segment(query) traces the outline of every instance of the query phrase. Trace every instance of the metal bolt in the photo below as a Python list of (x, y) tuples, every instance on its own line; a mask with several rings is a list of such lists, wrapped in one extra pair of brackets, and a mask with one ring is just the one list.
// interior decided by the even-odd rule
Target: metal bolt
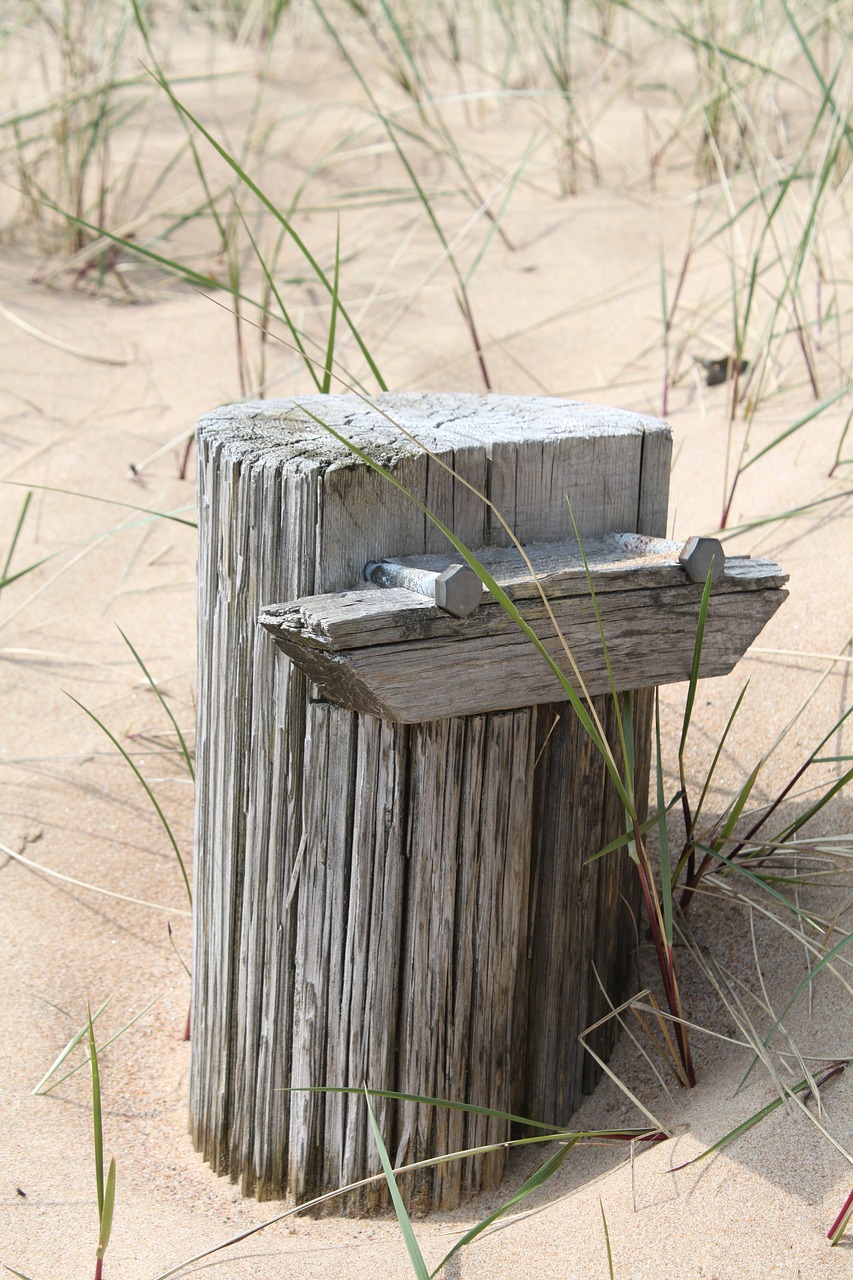
[(677, 558), (691, 581), (704, 583), (713, 564), (712, 583), (716, 584), (723, 575), (725, 564), (725, 552), (719, 540), (709, 537), (692, 536), (683, 544), (672, 540), (631, 533), (613, 533), (605, 535), (607, 541), (615, 544), (624, 550), (644, 555), (669, 555)]
[(364, 579), (384, 588), (403, 588), (434, 600), (437, 607), (457, 617), (467, 617), (478, 608), (481, 602), (483, 589), (480, 579), (468, 566), (458, 563), (452, 564), (440, 572), (419, 568), (400, 561), (384, 560), (377, 562), (369, 562), (364, 569)]
[(725, 553), (719, 540), (709, 537), (691, 536), (679, 552), (679, 560), (691, 581), (705, 583), (710, 570), (712, 583), (718, 582), (723, 575), (725, 563)]

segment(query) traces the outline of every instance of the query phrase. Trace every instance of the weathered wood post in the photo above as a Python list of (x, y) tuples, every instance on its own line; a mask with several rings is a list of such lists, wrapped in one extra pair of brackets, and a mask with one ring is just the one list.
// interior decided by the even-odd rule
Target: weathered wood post
[[(351, 396), (233, 406), (208, 414), (199, 427), (200, 490), (198, 756), (191, 1124), (194, 1140), (213, 1166), (261, 1197), (292, 1194), (299, 1202), (379, 1170), (362, 1097), (305, 1090), (311, 1086), (362, 1086), (453, 1099), (564, 1123), (596, 1075), (578, 1047), (577, 1034), (606, 1011), (598, 979), (616, 1003), (630, 993), (636, 881), (627, 857), (584, 861), (624, 829), (624, 813), (603, 766), (540, 654), (494, 620), (495, 602), (457, 619), (411, 591), (364, 586), (364, 566), (387, 557), (434, 556), (420, 567), (439, 572), (451, 547), (417, 504), (325, 430), (317, 418), (369, 454), (471, 547), (483, 548), (518, 598), (535, 594), (500, 523), (474, 490), (489, 497), (522, 543), (556, 545), (571, 535), (568, 499), (585, 543), (613, 530), (659, 536), (665, 531), (670, 453), (669, 430), (657, 420), (565, 401), (464, 395), (382, 395), (371, 406)], [(651, 684), (685, 677), (685, 657), (656, 633), (672, 608), (693, 626), (702, 586), (690, 584), (671, 554), (651, 565), (658, 614), (646, 628), (614, 628), (622, 688), (633, 689), (639, 778), (647, 780)], [(397, 1164), (509, 1137), (503, 1120), (377, 1098), (376, 1109), (387, 1145)], [(427, 1170), (403, 1183), (410, 1202), (447, 1207), (502, 1176), (503, 1152)], [(570, 617), (589, 621), (588, 589), (579, 563), (530, 545)], [(711, 667), (729, 669), (749, 640), (731, 640), (725, 626), (710, 641)], [(782, 596), (778, 571), (748, 585), (764, 621)], [(614, 742), (615, 709), (599, 674), (589, 689)], [(631, 610), (637, 593), (632, 567), (608, 616)], [(613, 541), (599, 549), (606, 577), (627, 553)], [(585, 635), (587, 673), (600, 666), (600, 642)], [(384, 1198), (378, 1186), (356, 1203), (367, 1208)], [(497, 625), (498, 649), (478, 647)], [(739, 599), (730, 582), (721, 585), (721, 601)]]

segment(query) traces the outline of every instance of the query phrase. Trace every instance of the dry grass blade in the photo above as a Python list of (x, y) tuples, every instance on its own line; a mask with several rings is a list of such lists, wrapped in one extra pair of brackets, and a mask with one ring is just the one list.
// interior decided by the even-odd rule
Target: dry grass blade
[(452, 248), (429, 198), (401, 144), (396, 130), (387, 114), (382, 111), (367, 79), (343, 42), (337, 29), (331, 22), (319, 0), (312, 0), (315, 9), (365, 93), (377, 118), (381, 121), (396, 152), (438, 237), (456, 281), (458, 304), (472, 341), (485, 389), (491, 390), (492, 384), (486, 364), (483, 349), (476, 326), (465, 279)]
[[(76, 1036), (69, 1044), (49, 1070), (33, 1092), (46, 1097), (85, 1065), (85, 1061), (65, 1073), (48, 1088), (41, 1088), (73, 1048), (82, 1036)], [(162, 998), (160, 994), (151, 1000), (144, 1008), (101, 1045), (101, 1052), (110, 1046), (120, 1038), (134, 1025)], [(107, 1001), (92, 1017), (93, 1024), (99, 1014), (109, 1001)], [(82, 1035), (87, 1032), (84, 1026)]]
[[(50, 1078), (58, 1069), (73, 1050), (88, 1033), (89, 1024), (87, 1020), (69, 1041), (32, 1091), (35, 1096), (43, 1092), (43, 1087)], [(93, 1024), (108, 1005), (113, 996), (109, 996), (94, 1013), (89, 1015)]]
[(4, 844), (0, 842), (0, 852), (29, 869), (85, 890), (121, 901), (174, 915), (190, 917), (192, 913), (188, 910), (140, 899), (71, 877), (30, 859), (16, 852)]
[(24, 332), (53, 347), (81, 359), (95, 363), (118, 366), (126, 366), (129, 362), (125, 357), (114, 357), (86, 351), (48, 334), (27, 322), (0, 304), (0, 316)]

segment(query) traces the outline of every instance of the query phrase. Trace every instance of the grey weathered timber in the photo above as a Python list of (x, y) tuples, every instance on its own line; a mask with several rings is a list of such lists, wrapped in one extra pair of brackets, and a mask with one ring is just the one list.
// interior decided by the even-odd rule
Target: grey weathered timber
[[(449, 1098), (564, 1123), (592, 1078), (577, 1046), (577, 1034), (604, 1011), (597, 977), (616, 1003), (630, 992), (636, 886), (627, 857), (585, 860), (622, 831), (623, 816), (597, 756), (563, 703), (401, 725), (331, 705), (256, 622), (269, 604), (344, 591), (360, 581), (366, 562), (403, 553), (448, 556), (448, 543), (414, 500), (355, 457), (293, 401), (230, 406), (204, 417), (199, 428), (199, 660), (191, 1124), (194, 1140), (213, 1166), (261, 1197), (291, 1194), (300, 1201), (380, 1169), (361, 1097), (305, 1091), (305, 1086), (361, 1086)], [(471, 547), (506, 547), (509, 537), (494, 512), (463, 480), (488, 497), (523, 543), (555, 542), (571, 535), (567, 496), (584, 539), (615, 530), (664, 533), (671, 439), (664, 425), (649, 418), (565, 401), (460, 395), (378, 396), (375, 409), (355, 397), (313, 397), (304, 406), (364, 450)], [(378, 1120), (395, 1163), (509, 1137), (509, 1126), (496, 1118), (375, 1099)], [(414, 1205), (447, 1205), (501, 1178), (501, 1152), (423, 1172), (401, 1184)], [(648, 758), (649, 698), (635, 697), (641, 793)], [(343, 1206), (356, 1211), (384, 1200), (379, 1184)], [(612, 700), (595, 696), (596, 710), (612, 725)]]
[[(259, 619), (285, 651), (331, 700), (347, 708), (406, 723), (565, 700), (566, 695), (558, 675), (495, 598), (465, 618), (452, 618), (410, 590), (393, 589), (325, 594), (264, 608)], [(678, 561), (679, 546), (668, 556), (634, 557), (610, 536), (585, 542), (586, 567), (575, 540), (524, 549), (535, 579), (517, 549), (483, 549), (477, 556), (496, 584), (503, 589), (577, 693), (594, 695), (608, 692), (612, 678), (619, 691), (685, 680), (690, 676), (703, 585), (690, 580)], [(699, 674), (705, 677), (728, 674), (787, 595), (782, 586), (787, 578), (774, 562), (731, 557), (709, 600)], [(435, 564), (436, 557), (412, 558), (410, 564)], [(611, 670), (607, 668), (599, 623), (603, 627)], [(567, 645), (580, 673), (581, 680), (566, 659)]]

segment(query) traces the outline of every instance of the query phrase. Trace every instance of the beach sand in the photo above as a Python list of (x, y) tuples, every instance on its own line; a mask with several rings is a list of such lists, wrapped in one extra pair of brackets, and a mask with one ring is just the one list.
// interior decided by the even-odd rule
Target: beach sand
[[(33, 280), (55, 265), (22, 226), (1, 245), (0, 555), (9, 545), (26, 492), (33, 493), (11, 568), (46, 562), (3, 590), (0, 602), (0, 905), (3, 993), (0, 1003), (0, 1262), (35, 1280), (91, 1275), (97, 1235), (90, 1078), (83, 1068), (45, 1097), (33, 1090), (92, 1007), (111, 1001), (97, 1023), (100, 1044), (150, 1006), (100, 1057), (105, 1151), (118, 1162), (115, 1220), (104, 1276), (147, 1280), (281, 1213), (285, 1204), (256, 1202), (210, 1171), (188, 1138), (188, 1011), (191, 922), (179, 870), (161, 823), (128, 765), (76, 700), (102, 720), (129, 751), (164, 808), (181, 850), (192, 851), (193, 790), (164, 714), (118, 630), (136, 646), (182, 726), (192, 733), (195, 683), (195, 529), (145, 510), (194, 519), (194, 465), (180, 478), (186, 435), (205, 410), (240, 397), (233, 319), (218, 298), (146, 265), (121, 267), (127, 285), (59, 272), (48, 285)], [(628, 1036), (621, 1037), (611, 1068), (675, 1136), (642, 1153), (609, 1146), (577, 1149), (552, 1180), (448, 1264), (448, 1277), (606, 1277), (605, 1218), (619, 1280), (820, 1280), (850, 1275), (852, 1240), (832, 1250), (825, 1235), (853, 1184), (853, 1076), (848, 1070), (822, 1090), (824, 1112), (784, 1106), (709, 1160), (675, 1171), (778, 1096), (763, 1068), (738, 1089), (752, 1056), (698, 968), (683, 955), (683, 983), (698, 1071), (697, 1088), (663, 1087)], [(663, 377), (660, 253), (674, 283), (689, 231), (696, 174), (687, 166), (662, 167), (654, 190), (642, 162), (642, 104), (616, 97), (597, 133), (601, 183), (583, 174), (578, 194), (561, 196), (547, 139), (524, 172), (502, 222), (513, 248), (493, 238), (469, 288), (494, 390), (517, 394), (554, 394), (660, 414)], [(824, 674), (822, 685), (762, 772), (749, 804), (768, 803), (850, 702), (853, 587), (849, 465), (827, 478), (849, 407), (848, 396), (743, 474), (732, 505), (731, 526), (835, 495), (795, 520), (752, 528), (726, 546), (776, 559), (790, 576), (790, 597), (731, 676), (701, 684), (686, 759), (691, 778), (703, 777), (741, 685), (750, 684), (707, 803), (719, 814)], [(286, 194), (343, 138), (341, 158), (314, 173), (299, 230), (325, 264), (333, 262), (338, 207), (341, 212), (342, 288), (392, 389), (483, 390), (480, 375), (433, 229), (412, 200), (344, 201), (345, 191), (404, 182), (341, 61), (312, 29), (282, 58), (261, 114), (273, 130), (263, 182)], [(198, 1264), (196, 1272), (226, 1277), (404, 1277), (412, 1272), (395, 1219), (289, 1218)], [(675, 443), (669, 525), (682, 536), (718, 528), (725, 489), (730, 384), (706, 388), (685, 352), (667, 409)], [(765, 1032), (806, 974), (795, 915), (783, 911), (788, 933), (727, 899), (699, 901), (692, 924), (697, 940), (748, 990), (747, 1010)], [(187, 98), (213, 131), (239, 136), (257, 83), (257, 53), (210, 34), (195, 47), (185, 35), (181, 69), (231, 73), (187, 86)], [(785, 1016), (786, 1031), (812, 1065), (853, 1053), (850, 990), (824, 970)], [(489, 164), (522, 155), (531, 135), (530, 113), (449, 106), (459, 144)], [(696, 355), (725, 352), (730, 316), (702, 302), (728, 284), (720, 243), (696, 255), (682, 304), (697, 309)], [(427, 1263), (434, 1266), (461, 1232), (509, 1197), (533, 1166), (517, 1156), (502, 1187), (452, 1214), (432, 1214), (415, 1225)], [(769, 396), (755, 419), (751, 455), (816, 404), (803, 376), (779, 377), (785, 392)], [(578, 1128), (644, 1124), (644, 1115), (607, 1079), (572, 1121)], [(423, 169), (455, 234), (470, 216), (448, 159), (435, 155)], [(267, 357), (272, 395), (304, 393), (308, 380), (289, 350), (271, 345)], [(662, 691), (667, 784), (673, 794), (684, 686)], [(802, 898), (849, 930), (850, 874)], [(167, 106), (155, 111), (142, 168), (178, 145), (182, 129)], [(176, 241), (203, 271), (224, 273), (208, 224)], [(809, 830), (828, 837), (853, 831), (852, 799), (840, 794)], [(329, 312), (317, 291), (296, 285), (300, 318), (310, 327)], [(849, 758), (852, 736), (839, 730), (823, 754)], [(849, 233), (836, 226), (836, 250), (849, 276)], [(244, 329), (251, 370), (257, 371), (258, 333)], [(776, 1067), (790, 1084), (802, 1075), (791, 1056)], [(288, 245), (281, 271), (295, 276), (300, 260)], [(340, 360), (355, 368), (354, 344), (343, 335)], [(838, 776), (848, 765), (830, 762), (820, 776)], [(639, 960), (653, 981), (648, 947)], [(849, 351), (849, 318), (838, 326)], [(246, 260), (247, 287), (260, 281)]]

